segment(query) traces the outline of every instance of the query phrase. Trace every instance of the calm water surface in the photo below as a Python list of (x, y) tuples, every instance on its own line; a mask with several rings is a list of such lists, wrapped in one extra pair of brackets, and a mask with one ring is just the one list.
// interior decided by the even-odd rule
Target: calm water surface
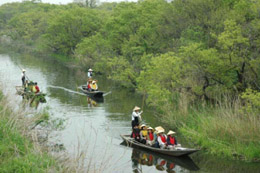
[[(260, 172), (260, 163), (247, 163), (225, 160), (206, 155), (202, 152), (181, 159), (159, 155), (138, 149), (129, 148), (121, 144), (120, 134), (130, 134), (131, 130), (130, 123), (132, 110), (135, 105), (142, 106), (143, 99), (140, 95), (132, 93), (125, 89), (117, 89), (117, 84), (100, 76), (95, 76), (98, 80), (100, 90), (111, 93), (105, 96), (103, 103), (90, 102), (86, 96), (75, 93), (80, 85), (86, 83), (86, 75), (82, 71), (69, 68), (63, 64), (48, 57), (35, 57), (31, 55), (23, 54), (0, 54), (0, 70), (1, 84), (4, 89), (4, 93), (10, 96), (12, 102), (18, 105), (23, 101), (20, 96), (15, 95), (15, 86), (21, 85), (21, 72), (20, 68), (25, 68), (28, 76), (30, 80), (37, 81), (40, 88), (43, 92), (47, 93), (47, 103), (38, 105), (38, 111), (47, 108), (51, 115), (52, 119), (63, 119), (65, 122), (65, 128), (60, 131), (55, 131), (49, 140), (51, 144), (63, 144), (66, 150), (73, 158), (82, 152), (85, 153), (85, 163), (91, 165), (91, 170), (97, 170), (97, 172)], [(157, 118), (152, 111), (145, 107), (143, 117), (146, 123), (154, 127), (160, 125)], [(185, 141), (179, 138), (180, 143), (185, 146)]]

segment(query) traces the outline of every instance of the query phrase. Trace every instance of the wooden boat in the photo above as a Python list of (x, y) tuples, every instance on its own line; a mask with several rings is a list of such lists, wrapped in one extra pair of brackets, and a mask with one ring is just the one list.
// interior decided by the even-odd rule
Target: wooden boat
[(164, 149), (156, 148), (140, 143), (136, 141), (128, 135), (120, 135), (124, 141), (125, 141), (128, 146), (132, 146), (139, 147), (155, 152), (171, 156), (175, 156), (176, 157), (188, 155), (193, 153), (199, 151), (199, 149), (194, 149), (178, 147), (179, 148), (168, 150), (170, 149)]
[(103, 93), (105, 92), (99, 91), (90, 91), (87, 89), (87, 85), (83, 85), (79, 88), (81, 88), (82, 92), (86, 94), (91, 97), (95, 98), (99, 98), (103, 97)]
[(36, 94), (30, 91), (25, 91), (23, 86), (16, 86), (15, 89), (16, 87), (17, 94), (22, 96), (24, 99), (31, 100), (31, 102), (36, 100), (42, 103), (46, 103), (46, 99), (45, 98), (46, 94), (41, 92), (40, 92)]

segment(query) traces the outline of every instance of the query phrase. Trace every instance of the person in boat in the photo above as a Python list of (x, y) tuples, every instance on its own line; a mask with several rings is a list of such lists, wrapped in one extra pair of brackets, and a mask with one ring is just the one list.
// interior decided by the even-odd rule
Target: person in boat
[(153, 132), (153, 129), (154, 128), (150, 127), (146, 129), (148, 130), (146, 144), (150, 146), (153, 146), (155, 143), (155, 138), (156, 138)]
[(158, 139), (158, 132), (159, 130), (163, 130), (164, 132), (164, 128), (160, 127), (162, 126), (158, 126), (156, 127), (155, 128), (154, 135), (155, 141), (155, 145), (154, 143), (153, 147), (158, 148), (160, 148), (159, 143), (157, 139)]
[(87, 90), (92, 91), (92, 79), (90, 78), (87, 83)]
[(88, 71), (88, 78), (92, 78), (93, 72), (92, 68), (91, 70), (90, 68)]
[(92, 91), (98, 91), (98, 87), (97, 82), (98, 81), (94, 80), (92, 82), (92, 89), (91, 87)]
[(25, 86), (25, 81), (26, 75), (25, 74), (26, 70), (24, 69), (22, 69), (21, 79), (22, 81), (22, 86), (26, 87)]
[(164, 133), (164, 129), (159, 129), (157, 133), (157, 140), (160, 148), (162, 149), (166, 148), (167, 144), (167, 137)]
[(133, 128), (131, 135), (131, 138), (134, 138), (136, 141), (141, 142), (140, 134), (140, 130), (138, 125), (136, 124)]
[(30, 90), (29, 87), (29, 83), (27, 79), (25, 82), (24, 89), (25, 93), (26, 92)]
[(177, 133), (171, 130), (167, 133), (167, 147), (170, 149), (176, 148), (174, 147), (178, 145), (178, 144), (176, 139), (174, 135), (175, 134)]
[(135, 125), (139, 126), (139, 122), (141, 121), (141, 117), (142, 111), (140, 113), (140, 110), (141, 108), (137, 106), (135, 106), (133, 110), (132, 117), (132, 129)]
[(40, 90), (37, 84), (37, 82), (35, 82), (33, 88), (33, 92), (36, 94), (40, 92)]
[(140, 135), (141, 143), (146, 144), (147, 136), (148, 131), (147, 130), (147, 126), (144, 124), (142, 124), (140, 128), (141, 128), (140, 133)]

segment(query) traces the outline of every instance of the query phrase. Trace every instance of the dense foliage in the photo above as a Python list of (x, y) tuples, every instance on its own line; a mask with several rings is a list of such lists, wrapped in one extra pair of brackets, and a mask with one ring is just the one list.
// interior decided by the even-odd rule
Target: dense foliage
[[(260, 64), (259, 50), (260, 36), (260, 0), (176, 0), (169, 2), (162, 0), (144, 0), (136, 2), (105, 3), (98, 6), (78, 3), (65, 5), (54, 5), (30, 2), (6, 4), (0, 7), (0, 32), (2, 39), (8, 37), (14, 41), (21, 41), (36, 48), (40, 51), (47, 51), (65, 55), (78, 62), (87, 69), (91, 67), (130, 88), (135, 88), (147, 94), (149, 103), (168, 118), (178, 114), (187, 115), (187, 117), (172, 118), (177, 126), (189, 125), (188, 120), (195, 116), (190, 114), (195, 109), (200, 112), (204, 103), (224, 111), (231, 110), (229, 118), (239, 119), (245, 115), (243, 121), (250, 122), (247, 118), (259, 116)], [(203, 131), (200, 126), (210, 127), (205, 122), (214, 122), (219, 120), (218, 113), (213, 111), (214, 116), (192, 122), (189, 131)], [(242, 136), (246, 138), (244, 144), (249, 145), (248, 140), (257, 139), (252, 145), (259, 147), (260, 136)], [(258, 127), (252, 130), (259, 135), (259, 117), (253, 120), (254, 125), (248, 123), (245, 127)], [(260, 153), (259, 149), (246, 157), (251, 158), (260, 157)], [(232, 141), (237, 143), (239, 138), (233, 135)], [(226, 124), (219, 125), (225, 132)], [(199, 137), (192, 133), (188, 134), (192, 136)], [(231, 142), (227, 145), (236, 145)], [(197, 118), (203, 115), (197, 114)], [(242, 119), (237, 125), (241, 125)]]

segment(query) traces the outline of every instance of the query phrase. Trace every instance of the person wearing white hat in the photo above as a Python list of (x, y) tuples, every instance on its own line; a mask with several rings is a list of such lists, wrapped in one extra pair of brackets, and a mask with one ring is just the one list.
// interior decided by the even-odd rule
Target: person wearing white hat
[(171, 130), (169, 130), (169, 132), (167, 134), (167, 146), (169, 149), (173, 149), (176, 147), (174, 146), (179, 146), (177, 142), (177, 140), (174, 136), (174, 134), (175, 134), (177, 133)]
[(25, 88), (25, 79), (26, 75), (25, 74), (26, 70), (24, 69), (22, 69), (21, 80), (22, 80), (22, 84)]
[(144, 124), (142, 124), (140, 128), (141, 128), (140, 134), (141, 142), (141, 143), (146, 144), (147, 136), (148, 131), (147, 130), (147, 126)]
[(137, 106), (135, 106), (133, 110), (132, 117), (132, 130), (135, 125), (139, 125), (139, 122), (141, 119), (142, 110), (140, 113), (140, 110), (141, 108)]
[(148, 132), (147, 137), (147, 142), (146, 140), (147, 145), (152, 146), (155, 144), (155, 138), (157, 137), (154, 136), (153, 129), (154, 128), (151, 127), (147, 128)]
[(159, 144), (159, 147), (162, 149), (166, 148), (167, 144), (167, 137), (164, 133), (164, 129), (159, 129), (157, 132), (157, 137), (158, 135), (157, 140)]
[(88, 78), (91, 78), (92, 76), (93, 69), (92, 71), (91, 67), (88, 71)]

